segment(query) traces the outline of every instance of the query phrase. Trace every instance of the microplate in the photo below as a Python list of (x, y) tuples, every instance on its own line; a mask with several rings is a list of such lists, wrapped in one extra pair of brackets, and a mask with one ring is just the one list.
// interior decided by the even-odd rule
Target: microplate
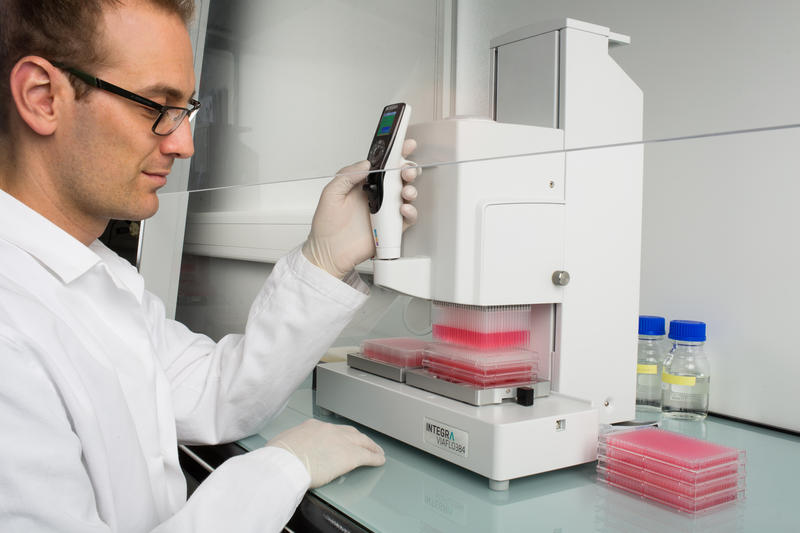
[(371, 339), (363, 341), (362, 346), (362, 353), (368, 358), (388, 363), (397, 366), (407, 368), (414, 368), (422, 365), (423, 351), (430, 341), (415, 338), (399, 337), (393, 338)]

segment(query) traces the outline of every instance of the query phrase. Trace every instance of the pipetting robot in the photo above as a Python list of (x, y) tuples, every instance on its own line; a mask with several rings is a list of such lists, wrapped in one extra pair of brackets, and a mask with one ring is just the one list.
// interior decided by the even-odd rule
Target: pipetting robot
[(417, 160), (458, 163), (431, 166), (417, 182), (419, 221), (403, 237), (400, 258), (374, 260), (374, 284), (432, 301), (435, 343), (421, 346), (414, 356), (398, 360), (352, 353), (346, 362), (323, 364), (317, 368), (316, 405), (488, 478), (491, 489), (506, 490), (513, 479), (595, 460), (599, 425), (634, 419), (635, 397), (636, 326), (638, 317), (643, 157), (641, 91), (608, 55), (609, 46), (629, 43), (629, 38), (572, 18), (521, 28), (491, 41), (492, 107), (493, 119), (459, 118), (408, 125), (408, 137), (418, 140)]

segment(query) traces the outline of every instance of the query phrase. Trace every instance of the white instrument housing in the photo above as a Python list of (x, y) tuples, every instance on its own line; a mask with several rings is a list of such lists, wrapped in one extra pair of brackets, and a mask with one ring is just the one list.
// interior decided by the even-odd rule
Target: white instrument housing
[[(626, 421), (635, 417), (636, 346), (639, 305), (643, 155), (642, 137), (643, 97), (640, 89), (607, 54), (610, 45), (628, 43), (629, 39), (596, 25), (568, 19), (525, 27), (493, 40), (494, 116), (499, 120), (453, 119), (410, 126), (408, 136), (418, 141), (417, 161), (459, 163), (427, 166), (417, 182), (419, 220), (404, 236), (402, 258), (374, 261), (374, 284), (425, 299), (476, 306), (532, 304), (531, 349), (538, 353), (540, 378), (550, 379), (552, 393), (529, 407), (513, 404), (474, 407), (340, 365), (320, 365), (317, 374), (317, 405), (490, 478), (491, 488), (507, 488), (507, 480), (594, 460), (599, 424)], [(429, 423), (468, 444), (457, 455), (424, 437)]]

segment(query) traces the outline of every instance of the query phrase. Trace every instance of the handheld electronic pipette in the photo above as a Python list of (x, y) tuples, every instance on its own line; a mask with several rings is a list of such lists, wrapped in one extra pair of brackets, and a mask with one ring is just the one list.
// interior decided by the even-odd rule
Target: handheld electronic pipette
[(403, 163), (402, 148), (411, 112), (411, 106), (401, 103), (387, 105), (383, 110), (369, 150), (368, 159), (370, 163), (370, 172), (363, 188), (367, 193), (377, 259), (394, 259), (400, 257), (403, 220), (400, 213), (402, 181), (400, 167)]

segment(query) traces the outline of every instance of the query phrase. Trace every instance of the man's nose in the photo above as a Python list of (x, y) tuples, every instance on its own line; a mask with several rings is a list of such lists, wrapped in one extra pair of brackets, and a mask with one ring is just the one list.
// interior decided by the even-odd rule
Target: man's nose
[(168, 135), (163, 137), (160, 147), (163, 154), (172, 156), (178, 158), (188, 158), (192, 156), (194, 152), (194, 147), (191, 129), (191, 124), (188, 119), (184, 119), (178, 128)]

